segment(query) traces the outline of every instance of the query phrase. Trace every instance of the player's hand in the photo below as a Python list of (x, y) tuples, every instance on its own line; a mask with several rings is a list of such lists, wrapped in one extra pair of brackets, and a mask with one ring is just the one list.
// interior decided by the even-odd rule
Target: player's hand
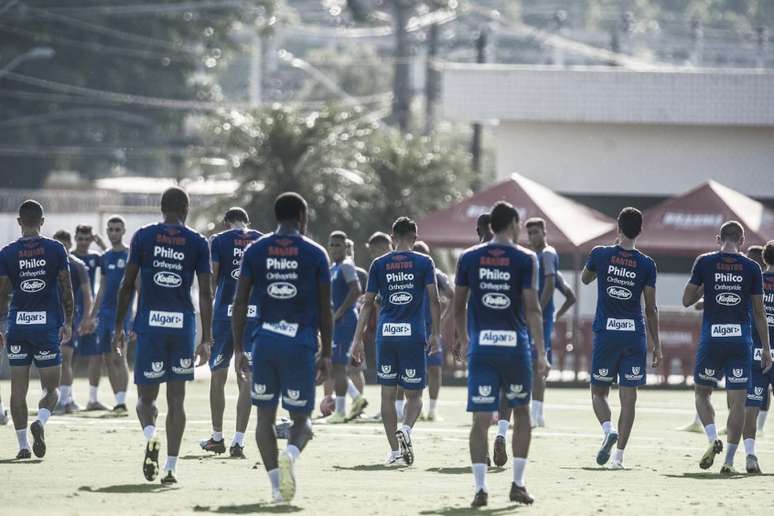
[(128, 333), (128, 338), (129, 344), (133, 344), (136, 343), (137, 339), (137, 334), (135, 331), (131, 330)]
[(209, 361), (211, 350), (211, 340), (203, 338), (197, 347), (195, 355), (198, 359), (196, 366), (197, 368), (205, 364)]
[(122, 329), (114, 332), (112, 339), (112, 345), (113, 349), (117, 356), (121, 357), (125, 356), (125, 333)]
[(453, 347), (452, 352), (455, 359), (459, 362), (464, 362), (464, 354), (467, 350), (469, 342), (467, 334), (462, 336), (458, 336)]
[(236, 374), (244, 380), (246, 381), (250, 376), (251, 372), (249, 362), (244, 352), (236, 352), (234, 365)]
[(317, 361), (316, 368), (316, 385), (320, 385), (332, 376), (332, 362), (331, 357), (326, 357), (320, 356)]
[(351, 355), (352, 359), (361, 363), (364, 359), (365, 354), (364, 351), (364, 345), (362, 339), (356, 339), (353, 344), (351, 351)]
[(441, 339), (440, 335), (431, 335), (429, 343), (429, 350), (428, 354), (432, 355), (436, 353), (441, 352)]
[(761, 364), (763, 371), (763, 373), (767, 373), (772, 367), (772, 357), (770, 348), (763, 348), (761, 355)]
[(5, 342), (5, 338), (4, 334), (0, 332), (0, 348), (1, 350), (4, 346)]
[(542, 354), (537, 358), (536, 363), (536, 370), (538, 375), (542, 378), (546, 378), (550, 369), (550, 365), (548, 362), (545, 354)]
[(72, 339), (72, 325), (65, 323), (60, 329), (59, 334), (59, 338), (60, 344), (64, 344)]
[(663, 359), (663, 355), (661, 346), (656, 347), (658, 348), (651, 349), (652, 358), (651, 365), (652, 368), (657, 368), (661, 363)]
[(96, 321), (90, 317), (88, 318), (84, 318), (81, 322), (78, 328), (78, 335), (85, 335), (90, 334), (94, 332), (96, 328)]

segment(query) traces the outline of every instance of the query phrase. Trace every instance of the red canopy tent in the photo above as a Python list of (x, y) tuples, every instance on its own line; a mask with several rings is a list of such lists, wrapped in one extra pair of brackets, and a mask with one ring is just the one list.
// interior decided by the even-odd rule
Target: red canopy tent
[[(755, 200), (714, 181), (707, 181), (694, 189), (665, 201), (644, 212), (644, 229), (637, 242), (638, 247), (648, 253), (677, 256), (696, 255), (712, 249), (716, 247), (716, 236), (722, 223), (728, 220), (737, 220), (744, 226), (747, 244), (762, 244), (774, 237), (774, 212)], [(606, 244), (612, 242), (617, 234), (614, 229), (596, 239), (591, 243)]]
[(522, 221), (535, 216), (545, 219), (548, 241), (561, 253), (576, 253), (585, 248), (587, 242), (615, 228), (615, 222), (605, 215), (560, 195), (532, 180), (518, 174), (514, 174), (508, 179), (494, 185), (448, 208), (428, 214), (417, 221), (420, 238), (433, 246), (451, 248), (465, 248), (477, 243), (475, 230), (477, 218), (483, 213), (488, 212), (496, 201), (505, 200), (517, 207)]

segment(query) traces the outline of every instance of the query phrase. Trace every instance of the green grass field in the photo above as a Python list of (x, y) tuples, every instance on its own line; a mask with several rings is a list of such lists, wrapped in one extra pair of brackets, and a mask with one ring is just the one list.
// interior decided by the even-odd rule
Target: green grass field
[[(297, 465), (298, 493), (291, 506), (271, 506), (267, 475), (260, 464), (250, 425), (245, 461), (208, 456), (198, 448), (198, 440), (209, 435), (208, 380), (200, 380), (190, 384), (187, 401), (188, 421), (178, 468), (179, 486), (170, 489), (144, 480), (141, 471), (144, 440), (135, 416), (116, 419), (89, 415), (52, 417), (47, 428), (48, 455), (43, 459), (14, 463), (17, 447), (11, 424), (1, 430), (0, 467), (4, 482), (0, 513), (4, 515), (45, 512), (51, 514), (176, 514), (195, 513), (242, 514), (256, 512), (304, 512), (308, 514), (468, 514), (473, 492), (467, 444), (469, 417), (464, 410), (464, 389), (444, 388), (439, 406), (444, 422), (418, 423), (414, 434), (416, 459), (412, 468), (386, 469), (381, 464), (388, 448), (380, 424), (315, 425), (316, 435)], [(657, 511), (662, 514), (732, 513), (742, 515), (772, 513), (772, 476), (720, 478), (718, 461), (711, 472), (700, 471), (697, 463), (706, 446), (705, 436), (672, 430), (692, 418), (692, 393), (688, 391), (647, 391), (640, 394), (637, 423), (626, 454), (627, 471), (610, 471), (597, 467), (593, 460), (602, 435), (592, 413), (586, 389), (548, 389), (546, 410), (547, 428), (534, 432), (526, 483), (537, 503), (526, 509), (508, 502), (511, 468), (489, 471), (490, 506), (480, 514), (528, 513), (562, 515), (606, 513), (631, 514)], [(758, 441), (758, 454), (764, 471), (774, 471), (774, 446), (764, 437)], [(229, 386), (225, 439), (232, 439), (236, 383)], [(371, 386), (366, 393), (372, 401), (367, 413), (376, 411), (378, 389)], [(83, 403), (87, 397), (84, 380), (76, 384), (76, 399)], [(36, 407), (38, 389), (31, 386), (30, 407)], [(741, 448), (737, 454), (737, 469), (744, 469), (744, 454)], [(8, 400), (9, 382), (0, 382), (4, 400)], [(726, 406), (719, 392), (714, 401), (718, 407)], [(100, 398), (112, 400), (105, 384)], [(161, 430), (165, 411), (163, 400), (160, 405)], [(725, 411), (718, 411), (721, 423), (725, 421)]]

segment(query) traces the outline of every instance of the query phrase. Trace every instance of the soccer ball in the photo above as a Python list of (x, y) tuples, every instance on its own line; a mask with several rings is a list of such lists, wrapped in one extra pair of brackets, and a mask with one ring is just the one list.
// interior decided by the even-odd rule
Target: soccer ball
[(332, 414), (334, 410), (335, 406), (335, 400), (333, 396), (325, 396), (321, 401), (319, 407), (322, 417), (326, 417)]

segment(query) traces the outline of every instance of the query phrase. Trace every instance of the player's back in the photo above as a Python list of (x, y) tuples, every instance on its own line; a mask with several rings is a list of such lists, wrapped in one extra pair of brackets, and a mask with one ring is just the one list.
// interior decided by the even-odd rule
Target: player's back
[(464, 252), (458, 262), (456, 285), (469, 288), (467, 329), (469, 338), (468, 355), (529, 353), (529, 339), (524, 306), (523, 289), (533, 288), (536, 275), (534, 265), (536, 261), (535, 253), (519, 246), (489, 242), (472, 247)]
[(655, 287), (657, 274), (655, 262), (648, 256), (635, 249), (628, 250), (616, 245), (595, 247), (590, 254), (586, 268), (597, 273), (597, 305), (593, 329), (595, 333), (602, 334), (610, 332), (633, 332), (644, 336), (645, 328), (641, 298), (646, 286)]
[(86, 268), (90, 282), (91, 292), (94, 296), (96, 279), (96, 272), (100, 264), (101, 258), (100, 253), (88, 252), (84, 254), (79, 254), (75, 251), (70, 253), (83, 262)]
[(135, 327), (136, 332), (176, 333), (184, 329), (191, 330), (194, 326), (194, 311), (190, 292), (195, 273), (210, 273), (209, 250), (207, 240), (200, 234), (184, 225), (157, 223), (142, 227), (133, 236), (130, 248), (129, 262), (140, 267), (141, 288)]
[(104, 252), (100, 259), (100, 267), (104, 284), (102, 287), (103, 292), (99, 310), (100, 316), (114, 313), (117, 307), (117, 296), (120, 285), (123, 278), (129, 254), (128, 249), (120, 250), (113, 250), (111, 249)]
[(750, 341), (752, 337), (751, 318), (751, 295), (762, 294), (762, 276), (760, 267), (756, 262), (738, 253), (725, 253), (717, 251), (701, 255), (695, 262), (690, 282), (696, 285), (703, 285), (704, 303), (702, 329), (702, 341), (716, 339)]
[[(213, 263), (218, 262), (219, 266), (214, 308), (214, 319), (219, 320), (229, 319), (230, 316), (242, 259), (246, 248), (261, 237), (262, 233), (256, 230), (235, 228), (224, 231), (212, 237), (210, 246)], [(251, 304), (251, 308), (248, 313), (248, 317), (256, 317), (255, 306)]]
[(319, 282), (330, 283), (330, 276), (327, 252), (319, 245), (303, 235), (282, 235), (271, 233), (262, 237), (246, 249), (240, 274), (248, 276), (253, 280), (252, 298), (258, 305), (258, 323), (257, 334), (273, 338), (294, 338), (311, 349), (317, 346), (317, 330), (319, 323)]
[(427, 285), (435, 283), (435, 267), (431, 257), (412, 251), (402, 251), (396, 250), (377, 258), (371, 265), (367, 290), (372, 293), (380, 295), (381, 300), (377, 326), (377, 341), (388, 340), (395, 342), (425, 342), (426, 336), (425, 313), (423, 307)]
[(0, 252), (0, 274), (8, 276), (13, 289), (8, 315), (8, 333), (25, 333), (47, 331), (58, 329), (63, 324), (63, 316), (57, 278), (59, 272), (69, 270), (68, 255), (62, 244), (55, 240), (40, 236), (32, 238), (21, 238), (5, 246)]

